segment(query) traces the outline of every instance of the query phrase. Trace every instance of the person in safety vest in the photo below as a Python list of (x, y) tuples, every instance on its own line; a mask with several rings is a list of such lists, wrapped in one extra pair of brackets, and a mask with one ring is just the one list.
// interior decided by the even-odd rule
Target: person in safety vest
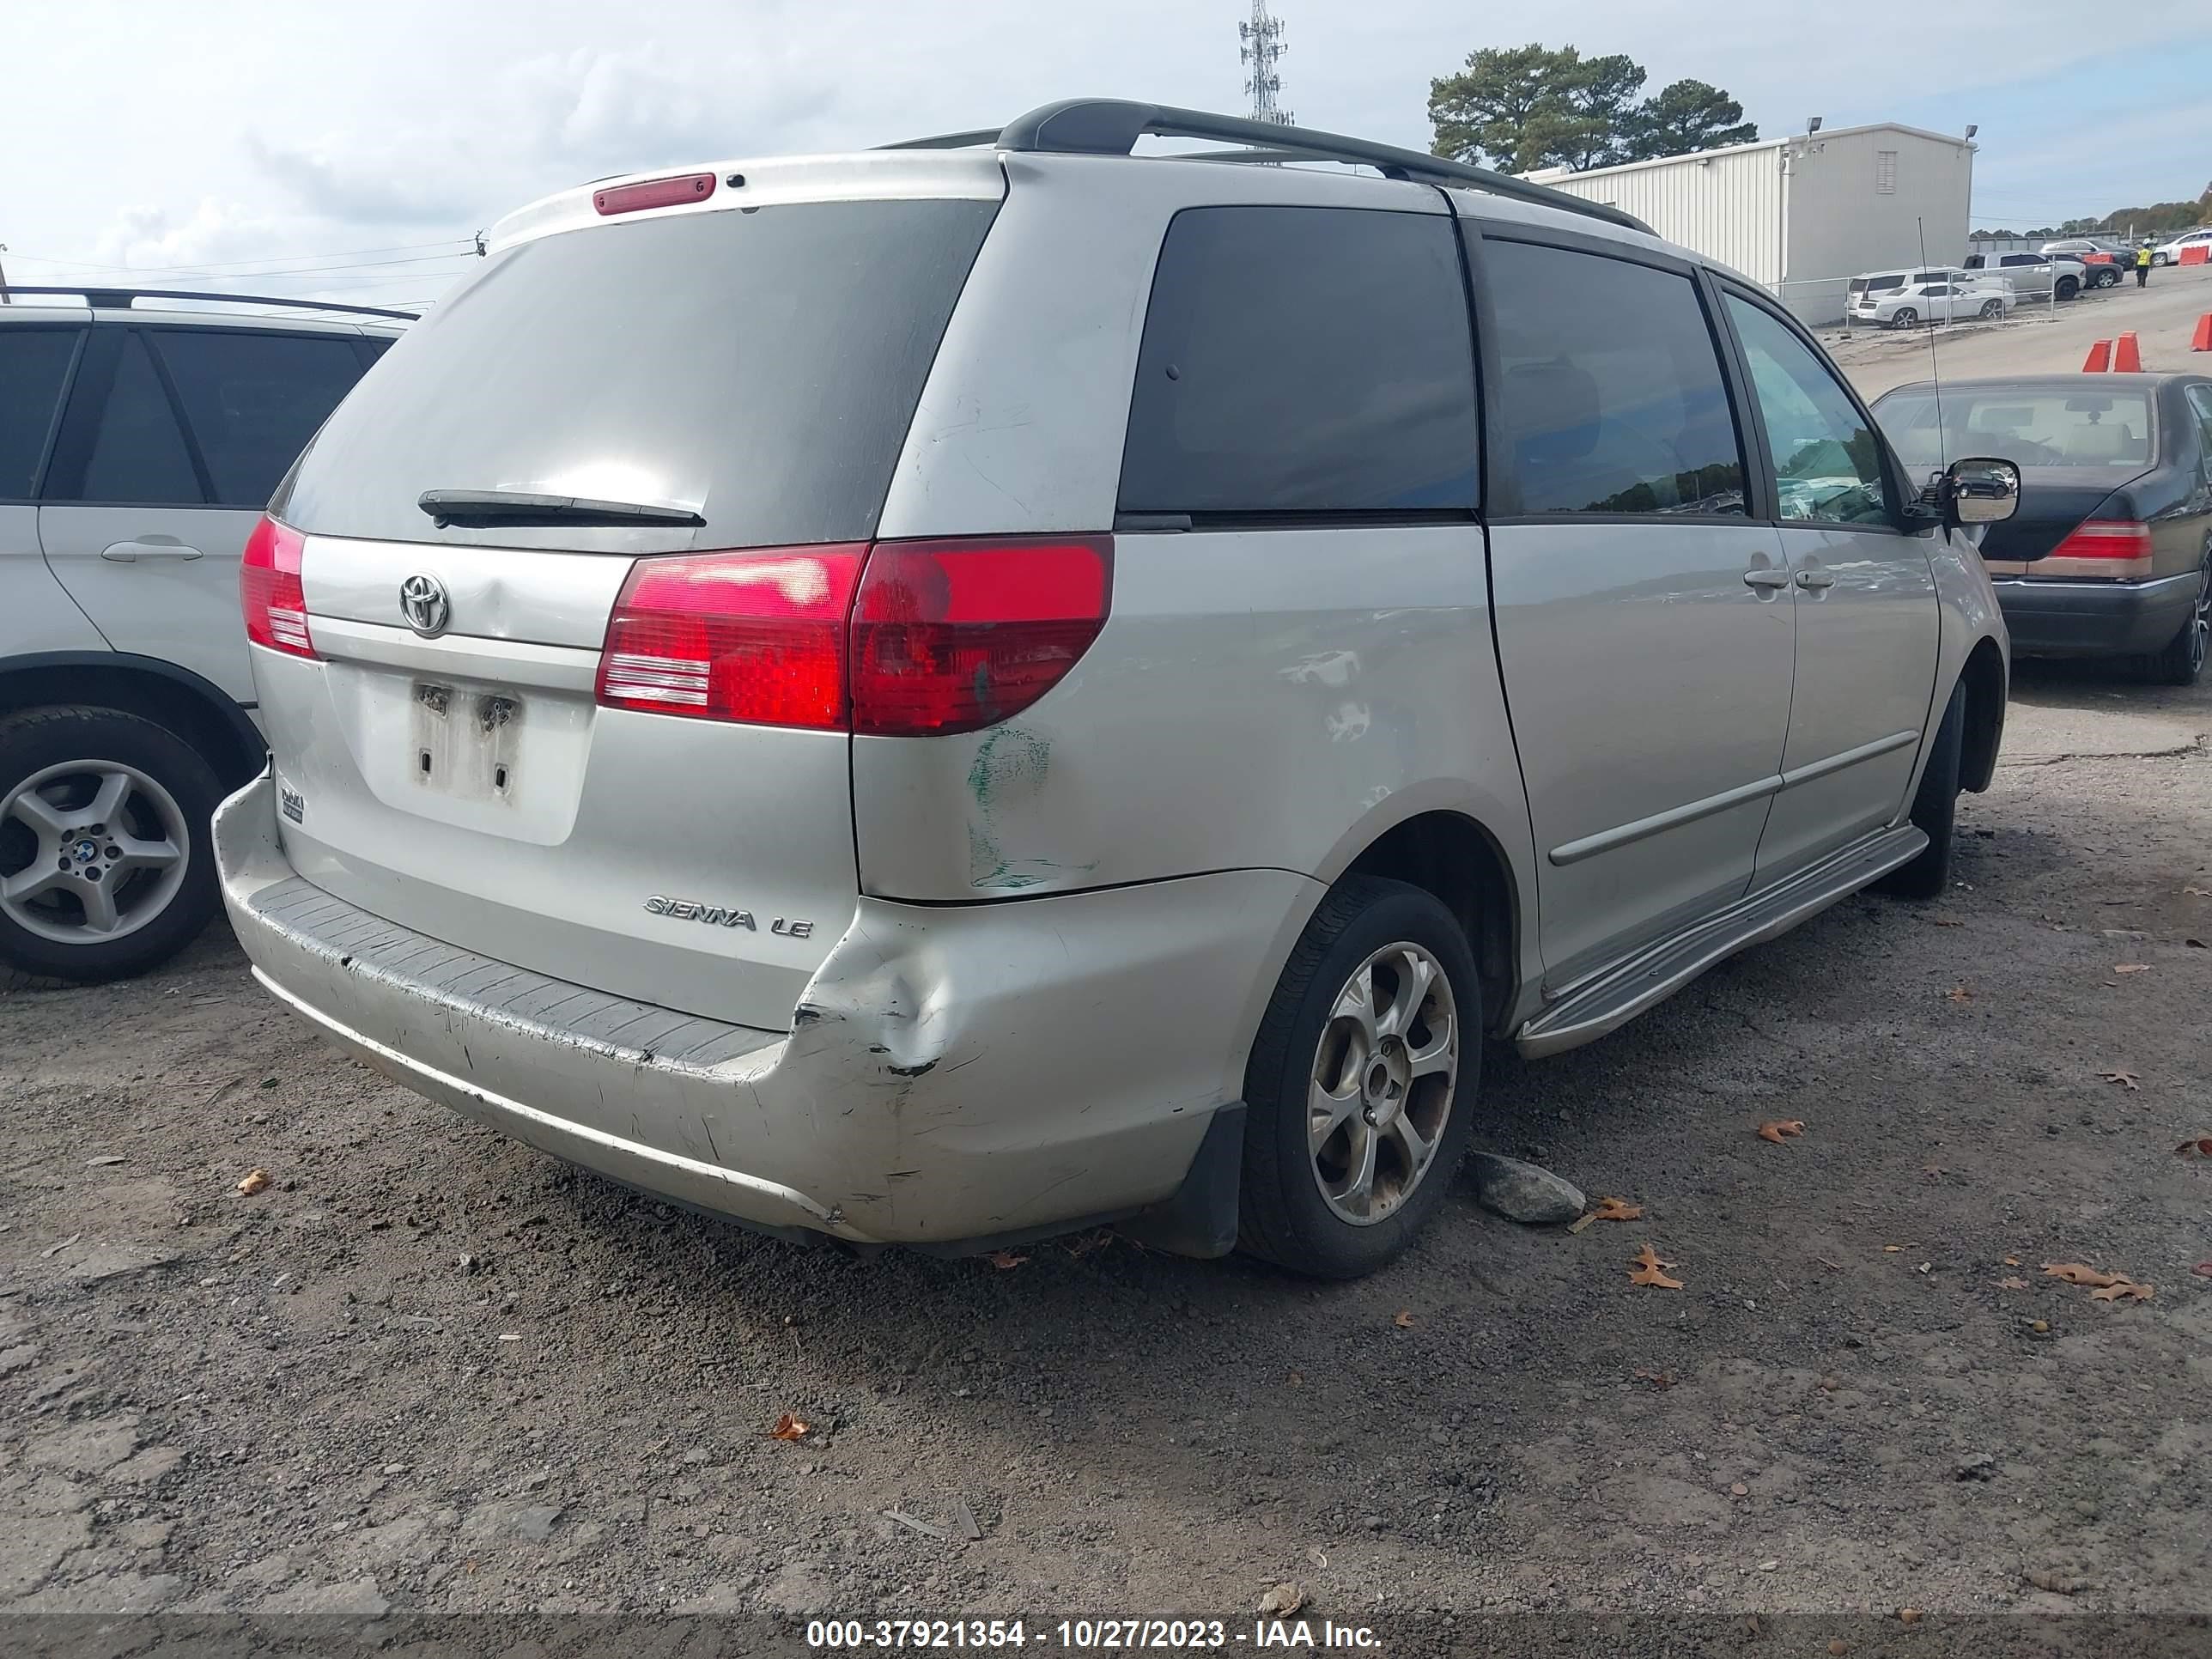
[(2147, 238), (2137, 250), (2135, 259), (2135, 270), (2136, 283), (2139, 288), (2146, 287), (2153, 262), (2153, 243)]

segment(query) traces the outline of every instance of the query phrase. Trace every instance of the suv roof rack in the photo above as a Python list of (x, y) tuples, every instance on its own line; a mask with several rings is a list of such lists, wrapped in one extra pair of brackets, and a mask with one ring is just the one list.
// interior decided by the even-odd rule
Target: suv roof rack
[(27, 286), (9, 284), (4, 291), (9, 295), (81, 295), (89, 307), (129, 309), (138, 298), (216, 301), (353, 313), (412, 321), (419, 319), (420, 313), (410, 311), (283, 297), (208, 292), (92, 286)]
[(1444, 185), (1457, 185), (1590, 217), (1649, 234), (1651, 227), (1621, 210), (1478, 167), (1359, 138), (1291, 125), (1123, 100), (1073, 99), (1032, 109), (1000, 130), (976, 130), (927, 137), (878, 147), (884, 149), (949, 149), (988, 144), (1015, 151), (1129, 155), (1140, 136), (1218, 140), (1248, 146), (1248, 149), (1208, 153), (1190, 159), (1257, 162), (1322, 160), (1375, 167), (1389, 178)]

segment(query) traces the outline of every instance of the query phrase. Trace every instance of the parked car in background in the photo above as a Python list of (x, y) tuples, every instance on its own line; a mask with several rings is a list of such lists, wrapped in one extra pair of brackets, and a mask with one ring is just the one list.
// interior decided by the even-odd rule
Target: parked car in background
[(1977, 319), (1990, 321), (2002, 320), (2016, 303), (2013, 290), (2001, 280), (1990, 278), (1975, 281), (1936, 281), (1908, 283), (1900, 287), (1865, 290), (1853, 298), (1848, 313), (1853, 320), (1899, 328)]
[(2115, 264), (2088, 264), (2075, 255), (2014, 252), (1990, 258), (1981, 255), (1970, 256), (1968, 267), (2007, 282), (2022, 297), (2053, 297), (2062, 301), (2073, 300), (2083, 289), (2116, 287), (2122, 279), (2122, 269)]
[[(969, 1251), (1109, 1220), (1192, 1255), (1247, 1249), (1304, 1273), (1350, 1278), (1388, 1261), (1440, 1207), (1475, 1124), (1486, 1040), (1547, 1055), (1604, 1036), (1726, 957), (1886, 877), (1907, 895), (1943, 892), (1956, 793), (1991, 780), (2008, 679), (2003, 626), (1963, 522), (2009, 512), (2018, 475), (2005, 461), (1960, 462), (1932, 507), (1907, 484), (1850, 386), (1771, 295), (1601, 204), (1392, 147), (1149, 105), (1077, 100), (929, 147), (734, 162), (563, 191), (501, 221), (480, 267), (324, 425), (252, 541), (244, 601), (273, 763), (216, 820), (227, 908), (264, 986), (363, 1061), (455, 1109), (647, 1190), (784, 1234)], [(1130, 155), (1146, 134), (1237, 143), (1389, 169), (1392, 177)]]
[(2102, 263), (2132, 264), (2134, 248), (2124, 240), (2113, 238), (2083, 237), (2049, 241), (2043, 244), (2040, 252), (2045, 255), (2069, 255), (2092, 265)]
[(2161, 267), (2181, 263), (2185, 250), (2206, 248), (2209, 254), (2201, 257), (2212, 257), (2212, 228), (2201, 228), (2185, 233), (2154, 248), (2152, 260), (2154, 266)]
[(0, 980), (105, 981), (152, 968), (191, 939), (219, 906), (207, 826), (216, 802), (259, 769), (264, 757), (237, 602), (240, 555), (263, 507), (307, 440), (394, 337), (407, 313), (374, 312), (385, 323), (334, 320), (326, 313), (361, 309), (253, 299), (253, 311), (184, 308), (219, 296), (15, 288), (15, 303), (0, 310)]
[(1960, 453), (1998, 454), (2021, 466), (2024, 486), (2017, 514), (1985, 532), (1982, 548), (2018, 654), (2132, 658), (2150, 678), (2168, 684), (2193, 684), (2203, 673), (2212, 605), (2212, 377), (2192, 374), (2066, 374), (2018, 379), (1917, 383), (1894, 389), (1876, 401), (1873, 410), (1907, 467), (1924, 477)]

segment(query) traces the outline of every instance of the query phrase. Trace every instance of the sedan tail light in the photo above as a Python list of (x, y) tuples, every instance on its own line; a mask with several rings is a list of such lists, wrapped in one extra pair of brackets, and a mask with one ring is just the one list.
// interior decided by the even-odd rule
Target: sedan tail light
[(315, 658), (301, 577), (305, 537), (300, 532), (264, 514), (252, 532), (244, 550), (240, 568), (240, 604), (250, 642), (270, 649), (303, 658)]
[(2148, 577), (2152, 572), (2152, 540), (2148, 525), (2135, 520), (2089, 520), (2081, 523), (2051, 550), (2044, 562), (2062, 559), (2080, 562), (2087, 567), (2075, 573), (2095, 577), (2123, 578)]
[(597, 699), (605, 706), (726, 721), (885, 735), (939, 735), (980, 730), (1027, 708), (1066, 674), (1104, 627), (1110, 593), (1110, 538), (1052, 537), (814, 545), (640, 559), (631, 571), (609, 621), (598, 678)]

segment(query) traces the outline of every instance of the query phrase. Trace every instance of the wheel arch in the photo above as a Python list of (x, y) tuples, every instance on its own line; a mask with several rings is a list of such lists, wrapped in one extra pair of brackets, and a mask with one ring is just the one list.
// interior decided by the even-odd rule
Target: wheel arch
[(1492, 1030), (1503, 1030), (1515, 1012), (1522, 975), (1521, 955), (1528, 935), (1522, 889), (1504, 844), (1488, 825), (1462, 810), (1436, 807), (1405, 817), (1379, 830), (1334, 875), (1334, 881), (1353, 875), (1369, 875), (1402, 881), (1431, 893), (1449, 908), (1466, 931), (1480, 978), (1486, 1022)]
[(1986, 792), (1992, 781), (2002, 732), (2007, 691), (2004, 658), (1995, 641), (1984, 636), (1975, 644), (1961, 669), (1960, 683), (1966, 693), (1960, 780), (1962, 788), (1973, 793)]
[(158, 659), (123, 653), (62, 652), (28, 654), (0, 659), (0, 714), (33, 707), (75, 704), (108, 708), (138, 716), (166, 728), (203, 756), (228, 788), (240, 787), (261, 768), (266, 750), (260, 733), (244, 708), (201, 675)]

